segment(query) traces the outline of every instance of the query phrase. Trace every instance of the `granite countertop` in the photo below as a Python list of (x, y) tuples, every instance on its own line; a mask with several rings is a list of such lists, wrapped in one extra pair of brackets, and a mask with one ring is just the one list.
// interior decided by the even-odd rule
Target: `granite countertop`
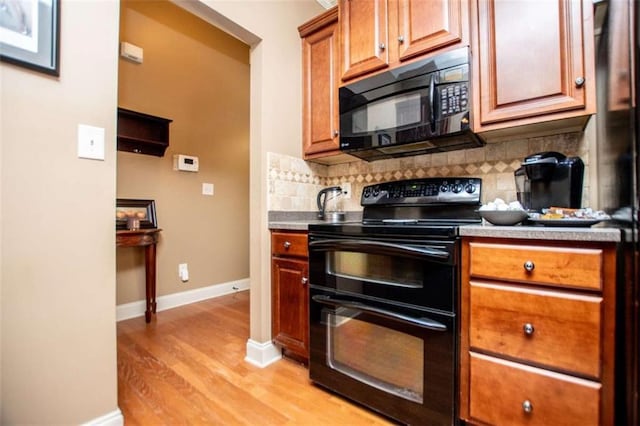
[[(459, 236), (502, 238), (545, 240), (585, 241), (592, 242), (618, 242), (622, 241), (621, 229), (600, 224), (589, 227), (553, 227), (517, 225), (513, 226), (496, 226), (487, 223), (483, 225), (466, 225), (459, 228)], [(317, 219), (317, 212), (299, 212), (269, 211), (269, 229), (294, 230), (307, 231), (310, 224), (322, 224), (327, 222)], [(346, 212), (346, 221), (361, 221), (362, 212)]]
[(467, 225), (459, 228), (459, 235), (464, 236), (502, 238), (536, 239), (543, 240), (560, 240), (579, 241), (602, 242), (621, 242), (621, 230), (618, 228), (597, 225), (590, 227), (561, 227), (527, 226), (520, 225), (514, 226), (496, 226), (487, 224), (485, 225)]

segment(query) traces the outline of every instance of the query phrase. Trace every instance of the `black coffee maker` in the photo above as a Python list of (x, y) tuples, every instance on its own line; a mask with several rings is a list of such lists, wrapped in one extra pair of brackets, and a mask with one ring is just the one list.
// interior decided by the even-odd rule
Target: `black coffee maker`
[(534, 154), (525, 158), (521, 168), (514, 172), (519, 200), (525, 209), (533, 211), (539, 211), (544, 208), (552, 207), (581, 208), (584, 172), (584, 162), (578, 157), (567, 157), (559, 152), (550, 151)]

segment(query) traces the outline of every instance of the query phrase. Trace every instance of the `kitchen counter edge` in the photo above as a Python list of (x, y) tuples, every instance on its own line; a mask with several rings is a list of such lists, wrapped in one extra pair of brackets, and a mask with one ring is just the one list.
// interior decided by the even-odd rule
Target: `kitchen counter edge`
[(552, 227), (530, 226), (505, 226), (483, 225), (467, 225), (459, 227), (459, 235), (463, 237), (480, 237), (546, 240), (583, 241), (590, 242), (619, 242), (622, 240), (621, 229), (609, 227)]
[[(307, 231), (310, 224), (325, 224), (330, 222), (317, 219), (317, 212), (271, 211), (269, 211), (268, 222), (268, 228), (271, 230), (296, 230)], [(362, 219), (362, 212), (356, 211), (349, 211), (344, 213), (346, 216), (345, 221), (358, 221)]]

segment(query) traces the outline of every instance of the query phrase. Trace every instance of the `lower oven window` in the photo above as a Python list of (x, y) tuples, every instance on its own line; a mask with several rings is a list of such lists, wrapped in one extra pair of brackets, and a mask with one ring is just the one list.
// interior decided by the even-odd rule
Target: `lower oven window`
[(422, 288), (423, 273), (420, 261), (415, 259), (384, 255), (357, 252), (333, 251), (327, 253), (327, 273), (338, 277), (362, 280), (369, 282), (397, 286), (415, 288)]
[(419, 403), (423, 403), (424, 369), (424, 342), (421, 338), (373, 323), (358, 319), (361, 311), (345, 308), (340, 308), (335, 311), (325, 309), (323, 313), (327, 329), (328, 363), (330, 367), (361, 382), (402, 398)]

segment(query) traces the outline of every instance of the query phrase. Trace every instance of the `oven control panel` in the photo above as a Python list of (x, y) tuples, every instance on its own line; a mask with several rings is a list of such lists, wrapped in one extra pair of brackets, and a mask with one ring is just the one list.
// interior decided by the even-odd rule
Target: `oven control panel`
[(415, 205), (446, 204), (476, 204), (480, 205), (482, 180), (478, 178), (452, 177), (454, 178), (428, 178), (407, 180), (388, 182), (366, 186), (363, 190), (361, 200), (361, 206), (408, 204)]

